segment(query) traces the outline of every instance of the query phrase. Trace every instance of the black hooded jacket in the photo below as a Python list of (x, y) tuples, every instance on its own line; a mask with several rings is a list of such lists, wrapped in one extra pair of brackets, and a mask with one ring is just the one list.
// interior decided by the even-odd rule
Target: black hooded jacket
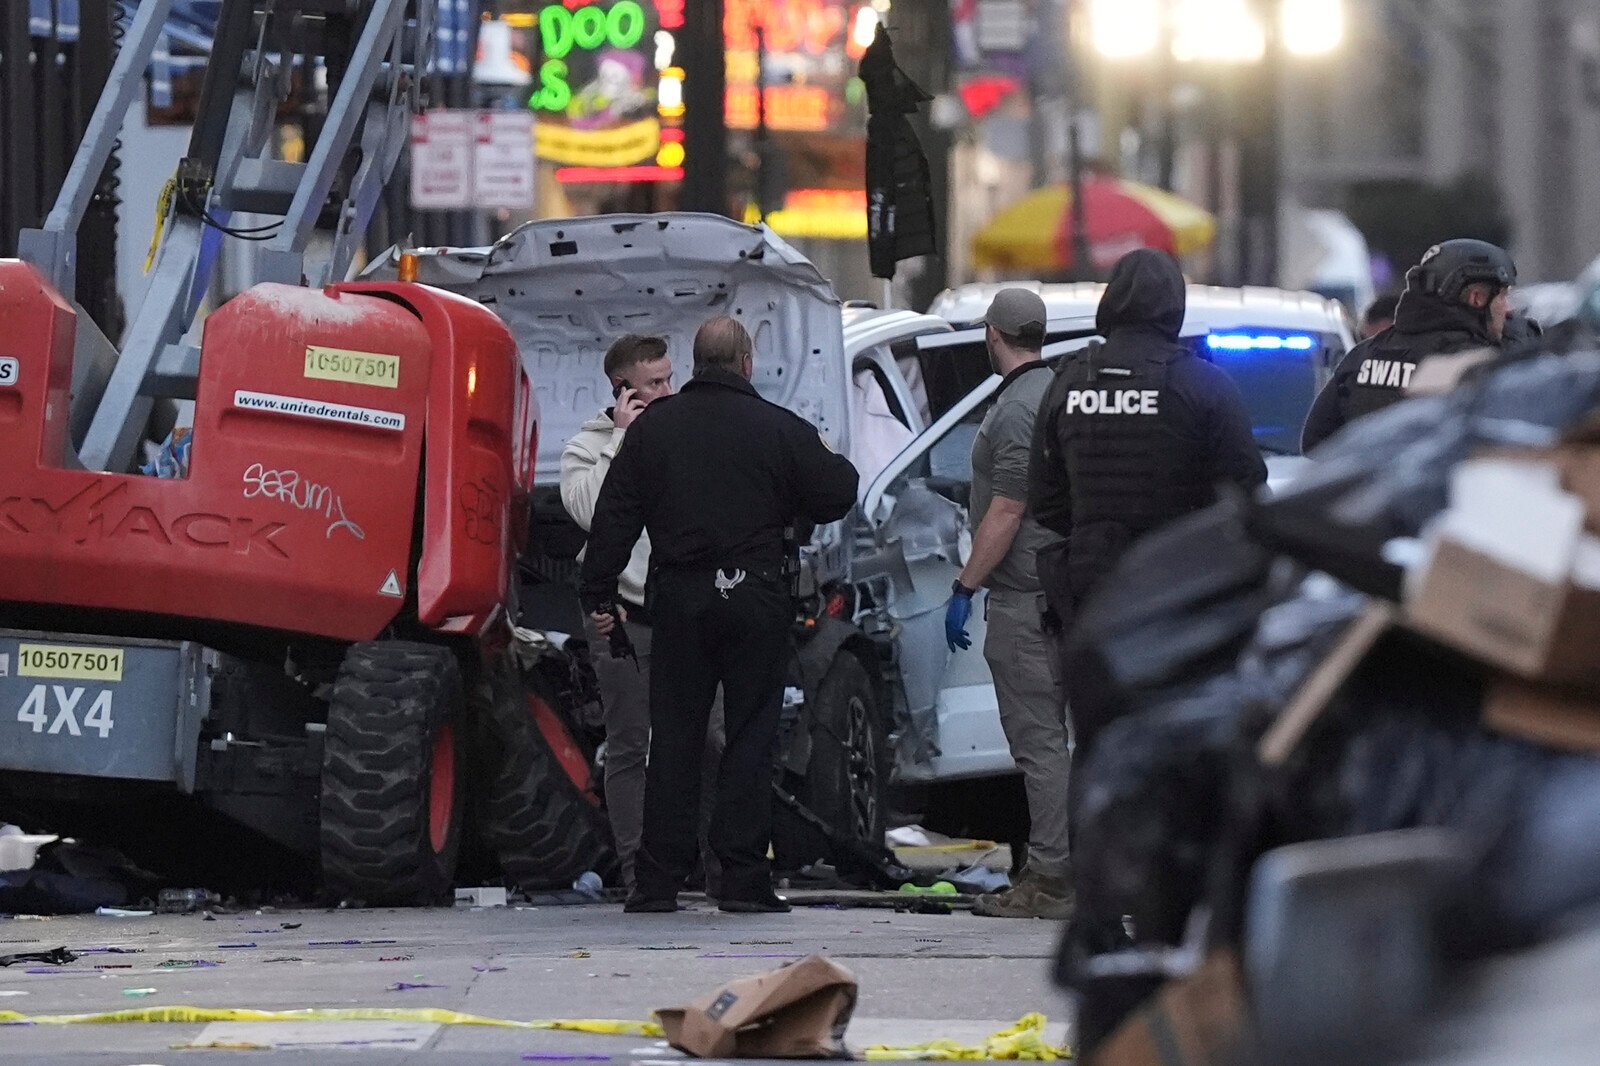
[(1401, 296), (1392, 327), (1350, 349), (1313, 403), (1302, 431), (1302, 450), (1308, 452), (1355, 419), (1371, 414), (1403, 399), (1416, 367), (1428, 357), (1497, 345), (1488, 332), (1487, 316), (1463, 305), (1449, 303), (1435, 296), (1409, 289)]
[(1186, 284), (1175, 260), (1165, 253), (1146, 249), (1130, 253), (1117, 263), (1097, 311), (1097, 326), (1106, 340), (1063, 358), (1038, 415), (1030, 467), (1029, 508), (1040, 523), (1066, 538), (1055, 559), (1040, 559), (1041, 578), (1055, 608), (1063, 613), (1079, 601), (1139, 535), (1214, 502), (1218, 484), (1231, 483), (1251, 493), (1265, 482), (1267, 474), (1243, 399), (1231, 377), (1178, 342), (1186, 305)]

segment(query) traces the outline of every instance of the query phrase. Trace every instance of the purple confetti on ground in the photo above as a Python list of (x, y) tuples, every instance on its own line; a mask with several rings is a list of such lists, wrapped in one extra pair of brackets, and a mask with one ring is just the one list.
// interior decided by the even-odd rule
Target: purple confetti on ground
[(100, 971), (93, 969), (47, 967), (29, 967), (24, 972), (30, 974), (95, 974)]
[(444, 988), (448, 986), (438, 984), (426, 983), (397, 982), (389, 987), (389, 991), (402, 991), (418, 989), (423, 989)]
[(258, 946), (255, 942), (244, 942), (240, 943), (227, 943), (218, 945), (218, 949), (231, 949), (254, 948)]

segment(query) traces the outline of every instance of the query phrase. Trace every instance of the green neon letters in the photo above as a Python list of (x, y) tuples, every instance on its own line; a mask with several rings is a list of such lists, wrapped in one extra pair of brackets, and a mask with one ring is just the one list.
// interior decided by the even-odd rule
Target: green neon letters
[(606, 44), (618, 49), (627, 49), (637, 45), (644, 35), (646, 22), (644, 10), (637, 0), (619, 0), (607, 11), (603, 11), (596, 5), (588, 5), (569, 12), (561, 3), (550, 4), (540, 11), (538, 20), (544, 54), (547, 60), (562, 60), (576, 47), (590, 51)]

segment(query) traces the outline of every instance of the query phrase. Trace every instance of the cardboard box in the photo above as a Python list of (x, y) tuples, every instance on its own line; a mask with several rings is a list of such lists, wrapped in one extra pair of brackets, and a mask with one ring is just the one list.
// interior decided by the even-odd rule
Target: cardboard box
[(1486, 693), (1482, 717), (1484, 726), (1504, 734), (1550, 747), (1574, 752), (1600, 753), (1600, 700), (1551, 689), (1537, 687), (1515, 679), (1503, 678), (1492, 683)]
[(656, 1011), (670, 1045), (691, 1056), (711, 1058), (845, 1058), (844, 1034), (856, 1005), (858, 990), (854, 975), (821, 954), (812, 956), (765, 974), (738, 979), (687, 1005)]
[(1600, 564), (1600, 540), (1589, 530), (1600, 518), (1600, 484), (1600, 449), (1576, 447), (1524, 457), (1475, 459), (1460, 465), (1452, 476), (1452, 503), (1430, 535), (1432, 553), (1407, 581), (1407, 620), (1414, 628), (1480, 660), (1526, 679), (1600, 691)]

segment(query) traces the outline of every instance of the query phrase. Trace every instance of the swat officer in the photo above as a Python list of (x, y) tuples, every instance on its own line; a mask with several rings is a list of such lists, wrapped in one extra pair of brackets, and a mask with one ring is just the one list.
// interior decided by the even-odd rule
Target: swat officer
[(1266, 467), (1254, 441), (1251, 420), (1239, 390), (1226, 373), (1178, 342), (1186, 305), (1186, 284), (1176, 261), (1164, 252), (1144, 248), (1125, 255), (1115, 266), (1097, 310), (1096, 326), (1105, 339), (1062, 360), (1037, 415), (1030, 467), (1029, 507), (1038, 522), (1064, 539), (1040, 552), (1039, 569), (1051, 609), (1064, 623), (1131, 543), (1144, 533), (1213, 502), (1218, 484), (1231, 483), (1250, 493), (1266, 482)]
[(1516, 281), (1516, 267), (1509, 253), (1495, 245), (1474, 239), (1453, 239), (1433, 246), (1409, 272), (1391, 327), (1351, 348), (1314, 402), (1303, 427), (1302, 449), (1308, 452), (1353, 420), (1375, 412), (1403, 399), (1417, 366), (1428, 357), (1487, 347), (1499, 347), (1505, 338), (1510, 288)]
[(651, 734), (646, 776), (643, 839), (635, 860), (635, 886), (624, 908), (630, 912), (671, 912), (695, 858), (702, 753), (717, 685), (722, 685), (726, 737), (709, 837), (721, 867), (720, 909), (738, 912), (789, 911), (770, 884), (771, 787), (793, 609), (785, 573), (785, 528), (799, 521), (821, 523), (842, 518), (855, 503), (858, 473), (847, 459), (834, 453), (810, 423), (760, 397), (750, 382), (754, 357), (752, 339), (739, 321), (723, 315), (704, 323), (693, 340), (694, 376), (677, 395), (657, 400), (636, 417), (600, 491), (582, 571), (581, 596), (602, 635), (614, 628), (618, 582), (642, 529), (649, 534), (653, 557), (645, 596), (654, 622), (650, 702)]

